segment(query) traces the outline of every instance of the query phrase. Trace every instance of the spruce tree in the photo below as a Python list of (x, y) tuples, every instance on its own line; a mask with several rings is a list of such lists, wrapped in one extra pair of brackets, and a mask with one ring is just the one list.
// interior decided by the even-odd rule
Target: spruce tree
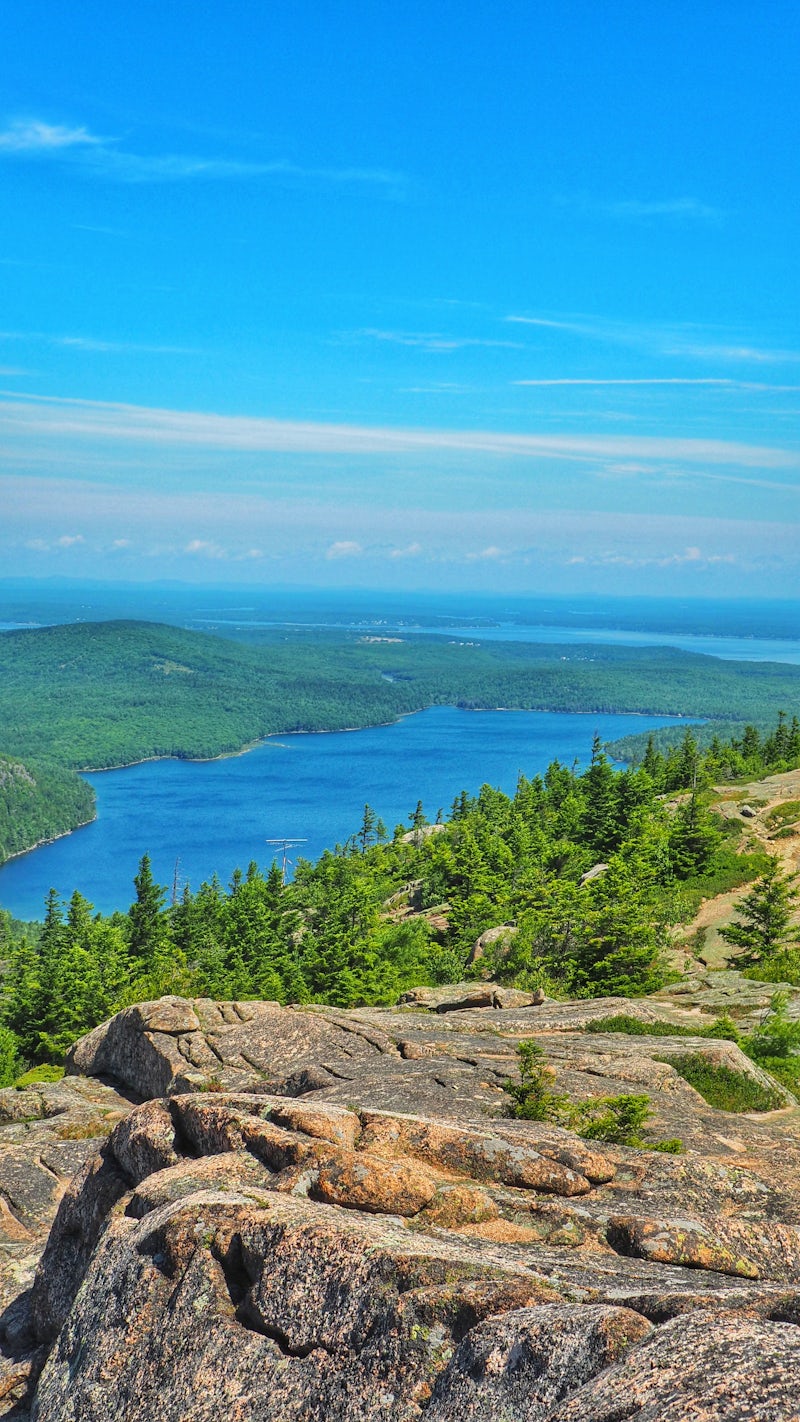
[(736, 959), (737, 965), (748, 967), (758, 963), (767, 963), (777, 955), (800, 944), (800, 927), (793, 921), (798, 903), (797, 876), (783, 872), (778, 856), (772, 856), (766, 871), (737, 906), (737, 917), (728, 927), (718, 930), (725, 941), (741, 950)]

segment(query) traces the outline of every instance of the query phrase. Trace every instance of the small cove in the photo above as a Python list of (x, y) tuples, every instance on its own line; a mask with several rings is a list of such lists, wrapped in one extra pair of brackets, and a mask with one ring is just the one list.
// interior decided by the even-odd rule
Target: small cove
[(251, 858), (267, 867), (273, 858), (266, 839), (287, 838), (306, 841), (290, 854), (314, 859), (357, 830), (366, 800), (383, 819), (391, 835), (396, 823), (407, 820), (420, 797), (431, 821), (440, 807), (446, 815), (455, 796), (462, 788), (474, 794), (484, 782), (513, 793), (519, 771), (530, 776), (543, 772), (552, 759), (587, 762), (595, 730), (605, 740), (673, 723), (675, 718), (515, 711), (470, 711), (441, 706), (408, 716), (393, 724), (356, 731), (271, 737), (245, 754), (207, 762), (160, 760), (86, 776), (96, 790), (98, 818), (90, 825), (7, 863), (0, 871), (0, 905), (22, 919), (41, 918), (45, 895), (51, 886), (67, 898), (76, 887), (103, 913), (127, 908), (132, 896), (132, 879), (142, 853), (149, 852), (158, 881), (171, 887), (177, 859), (179, 884), (196, 887), (215, 872), (225, 884), (237, 866), (245, 870)]

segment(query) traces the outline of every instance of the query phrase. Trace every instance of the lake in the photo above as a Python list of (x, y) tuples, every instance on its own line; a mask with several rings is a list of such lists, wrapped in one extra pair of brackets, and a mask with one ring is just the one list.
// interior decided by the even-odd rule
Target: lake
[(268, 866), (274, 854), (265, 841), (285, 837), (306, 841), (288, 853), (313, 859), (357, 830), (367, 800), (390, 831), (412, 813), (420, 797), (430, 820), (441, 806), (446, 815), (456, 794), (489, 783), (512, 793), (520, 770), (529, 776), (544, 771), (552, 759), (587, 762), (595, 730), (605, 740), (673, 723), (675, 719), (629, 715), (588, 715), (539, 712), (470, 711), (434, 707), (393, 724), (359, 731), (271, 737), (247, 754), (209, 762), (163, 760), (86, 776), (97, 792), (98, 818), (93, 824), (9, 862), (0, 871), (0, 904), (21, 919), (41, 918), (45, 893), (53, 886), (66, 898), (76, 887), (103, 913), (127, 907), (133, 895), (132, 880), (142, 853), (150, 853), (156, 878), (171, 888), (177, 859), (179, 884), (197, 886), (215, 872), (226, 883), (237, 866), (245, 869), (251, 859)]

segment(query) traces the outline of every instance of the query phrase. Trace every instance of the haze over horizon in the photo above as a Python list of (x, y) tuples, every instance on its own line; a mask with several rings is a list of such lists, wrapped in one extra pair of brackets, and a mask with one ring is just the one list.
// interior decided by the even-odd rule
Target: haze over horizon
[(361, 1), (269, 7), (237, 0), (222, 9), (144, 2), (123, 15), (92, 0), (73, 10), (42, 0), (15, 5), (0, 26), (3, 329), (0, 333), (0, 567), (6, 576), (492, 591), (758, 597), (800, 596), (800, 376), (796, 58), (800, 19), (795, 7), (710, 3), (509, 5), (434, 0), (391, 8)]

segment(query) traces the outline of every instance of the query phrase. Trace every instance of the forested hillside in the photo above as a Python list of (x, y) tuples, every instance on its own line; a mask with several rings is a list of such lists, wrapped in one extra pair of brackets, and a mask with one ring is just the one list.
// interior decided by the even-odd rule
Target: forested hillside
[(90, 786), (73, 773), (60, 767), (29, 760), (25, 764), (0, 755), (0, 863), (34, 844), (52, 839), (92, 819), (94, 812), (94, 795)]
[(428, 706), (505, 707), (572, 712), (638, 712), (724, 719), (735, 726), (773, 721), (780, 708), (800, 704), (800, 667), (775, 664), (740, 664), (668, 649), (461, 642), (446, 638), (378, 638), (347, 632), (265, 633), (253, 644), (146, 622), (104, 622), (51, 627), (0, 634), (0, 754), (22, 761), (39, 787), (49, 776), (47, 797), (35, 797), (19, 782), (6, 833), (0, 820), (0, 858), (85, 821), (91, 814), (91, 793), (66, 771), (105, 768), (160, 756), (203, 758), (235, 752), (269, 733), (371, 726)]
[[(420, 804), (390, 834), (367, 804), (350, 840), (313, 863), (300, 860), (293, 882), (285, 883), (277, 865), (265, 873), (254, 863), (224, 886), (215, 880), (186, 890), (175, 904), (155, 882), (145, 855), (135, 882), (135, 899), (128, 913), (101, 917), (77, 890), (66, 906), (51, 892), (40, 937), (34, 942), (4, 920), (6, 970), (1, 988), (9, 1074), (23, 1062), (56, 1061), (74, 1038), (127, 1003), (173, 992), (217, 998), (260, 998), (339, 1005), (390, 1002), (409, 986), (453, 981), (488, 970), (503, 981), (560, 995), (642, 994), (661, 985), (670, 927), (688, 917), (701, 896), (769, 875), (772, 862), (761, 852), (742, 852), (736, 826), (708, 811), (703, 788), (722, 766), (748, 774), (786, 764), (800, 730), (782, 719), (766, 742), (755, 734), (702, 756), (687, 732), (680, 753), (667, 760), (651, 747), (646, 768), (615, 772), (595, 740), (591, 763), (583, 775), (554, 761), (543, 777), (521, 778), (513, 798), (485, 785), (477, 797), (459, 793), (445, 822), (430, 825)], [(790, 952), (781, 961), (781, 971), (798, 971)]]

